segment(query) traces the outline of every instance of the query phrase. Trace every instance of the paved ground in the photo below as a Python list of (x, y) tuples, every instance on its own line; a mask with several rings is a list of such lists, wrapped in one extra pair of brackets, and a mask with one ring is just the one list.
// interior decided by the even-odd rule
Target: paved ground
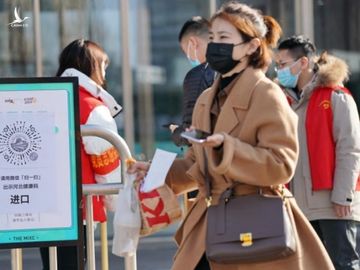
[[(137, 256), (137, 270), (168, 270), (171, 268), (172, 258), (176, 251), (176, 247), (171, 236), (159, 236), (155, 237), (149, 237), (140, 240)], [(39, 252), (37, 248), (29, 248), (23, 250), (23, 270), (41, 270), (41, 262)], [(124, 266), (123, 259), (111, 254), (111, 247), (109, 247), (109, 270), (124, 270)], [(11, 270), (11, 258), (9, 250), (0, 250), (0, 270)], [(97, 242), (96, 253), (96, 269), (101, 270), (100, 251)]]

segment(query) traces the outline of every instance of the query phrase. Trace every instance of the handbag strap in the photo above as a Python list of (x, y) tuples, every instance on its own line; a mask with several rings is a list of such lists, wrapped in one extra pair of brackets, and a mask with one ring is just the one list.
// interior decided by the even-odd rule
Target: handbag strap
[[(210, 207), (212, 202), (211, 185), (210, 177), (208, 167), (208, 160), (205, 149), (203, 147), (204, 163), (204, 173), (205, 179), (206, 197), (205, 199), (207, 207)], [(284, 185), (280, 185), (275, 188), (274, 187), (270, 187), (277, 196), (281, 197), (284, 201), (286, 198), (290, 198), (293, 196), (286, 196), (284, 193)], [(232, 194), (233, 190), (233, 188), (239, 184), (240, 183), (233, 183), (230, 187), (225, 190), (221, 197), (227, 201)], [(259, 190), (259, 194), (263, 195), (263, 188), (258, 186)]]
[(205, 148), (203, 148), (204, 160), (204, 172), (205, 180), (206, 196), (205, 200), (207, 205), (207, 207), (211, 206), (212, 199), (211, 192), (211, 185), (209, 173), (208, 168), (208, 159), (206, 153)]
[[(212, 202), (211, 185), (210, 177), (208, 167), (208, 160), (205, 149), (203, 149), (204, 159), (204, 172), (205, 180), (206, 196), (205, 200), (208, 208), (209, 207), (210, 207)], [(233, 192), (233, 188), (240, 183), (233, 183), (231, 186), (224, 191), (221, 197), (223, 199), (226, 201), (230, 198)]]

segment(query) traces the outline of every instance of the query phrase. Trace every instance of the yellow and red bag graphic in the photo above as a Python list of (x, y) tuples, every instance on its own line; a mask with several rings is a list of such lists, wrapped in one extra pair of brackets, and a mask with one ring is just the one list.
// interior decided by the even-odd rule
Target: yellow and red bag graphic
[(141, 192), (139, 187), (140, 185), (137, 186), (138, 195), (140, 207), (141, 219), (141, 228), (140, 235), (145, 236), (156, 232), (162, 229), (167, 227), (171, 224), (177, 221), (182, 219), (182, 210), (177, 199), (175, 195), (169, 187), (166, 184), (152, 191), (148, 192)]

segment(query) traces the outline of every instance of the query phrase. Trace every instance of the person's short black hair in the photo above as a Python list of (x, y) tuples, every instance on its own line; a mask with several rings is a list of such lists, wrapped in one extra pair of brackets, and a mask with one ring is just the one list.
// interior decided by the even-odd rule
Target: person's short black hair
[(310, 58), (314, 55), (316, 51), (316, 47), (315, 46), (309, 39), (304, 37), (301, 35), (295, 35), (297, 36), (292, 36), (287, 38), (280, 42), (278, 46), (278, 50), (282, 50), (287, 49), (294, 58), (297, 59), (304, 56)]
[(186, 35), (191, 34), (198, 36), (203, 36), (208, 35), (209, 29), (209, 24), (208, 20), (200, 16), (195, 16), (185, 22), (182, 27), (179, 33), (178, 39), (179, 43)]

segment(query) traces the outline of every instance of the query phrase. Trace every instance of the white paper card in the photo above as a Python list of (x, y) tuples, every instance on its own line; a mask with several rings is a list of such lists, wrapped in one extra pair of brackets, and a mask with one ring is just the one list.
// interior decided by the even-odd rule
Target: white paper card
[(175, 159), (177, 154), (172, 152), (165, 151), (157, 148), (147, 175), (145, 178), (143, 183), (141, 187), (141, 192), (149, 192), (155, 189), (164, 185), (167, 174), (172, 164)]

